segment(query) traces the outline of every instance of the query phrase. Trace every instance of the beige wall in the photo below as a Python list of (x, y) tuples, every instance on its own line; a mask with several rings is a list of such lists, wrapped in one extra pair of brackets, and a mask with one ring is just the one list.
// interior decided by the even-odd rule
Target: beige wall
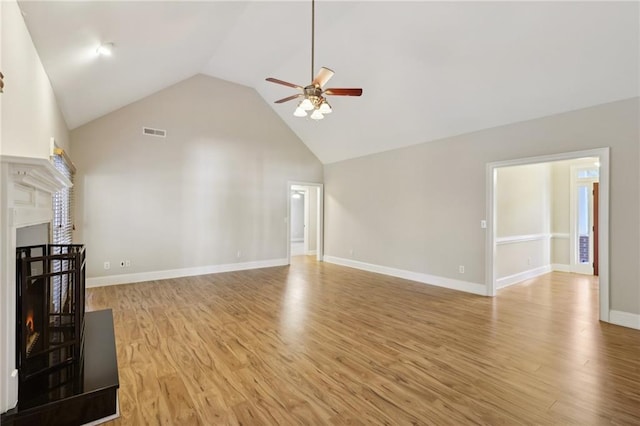
[(5, 87), (2, 96), (2, 137), (1, 154), (5, 155), (48, 158), (50, 154), (50, 141), (53, 136), (60, 147), (68, 150), (69, 138), (67, 127), (59, 108), (51, 86), (31, 39), (16, 1), (2, 1), (1, 42), (2, 70), (5, 77)]
[[(479, 283), (485, 282), (485, 230), (478, 225), (486, 214), (486, 164), (491, 162), (611, 146), (610, 239), (610, 279), (611, 305), (614, 310), (640, 314), (640, 287), (637, 260), (640, 256), (639, 235), (639, 129), (638, 125), (639, 99), (633, 98), (581, 110), (514, 124), (337, 163), (325, 165), (325, 254), (416, 272)], [(465, 274), (458, 273), (458, 265), (465, 265)]]
[[(76, 178), (77, 239), (87, 245), (89, 277), (157, 271), (286, 258), (287, 180), (322, 182), (323, 172), (321, 163), (278, 117), (253, 89), (203, 75), (197, 75), (74, 130), (71, 135), (73, 156), (78, 172)], [(143, 126), (168, 130), (166, 139), (141, 135)], [(122, 270), (117, 264), (121, 260), (131, 260), (131, 267)], [(103, 261), (110, 261), (112, 266), (107, 272), (103, 268)]]
[(548, 163), (528, 165), (502, 168), (497, 170), (496, 199), (496, 234), (497, 238), (537, 234), (550, 233), (550, 167)]
[(548, 266), (550, 262), (549, 236), (551, 215), (551, 178), (550, 163), (527, 165), (501, 168), (497, 169), (496, 194), (496, 227), (497, 243), (495, 261), (497, 279), (503, 278), (537, 268)]
[(551, 241), (551, 261), (553, 264), (566, 265), (570, 264), (570, 170), (571, 161), (560, 161), (551, 163), (552, 189), (552, 221), (551, 219), (553, 237)]

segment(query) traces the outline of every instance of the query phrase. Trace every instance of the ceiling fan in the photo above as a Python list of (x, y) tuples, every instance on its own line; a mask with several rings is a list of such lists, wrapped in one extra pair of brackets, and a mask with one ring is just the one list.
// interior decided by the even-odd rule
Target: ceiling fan
[(311, 73), (312, 83), (306, 86), (302, 86), (274, 78), (270, 77), (265, 79), (266, 81), (294, 88), (300, 90), (300, 93), (277, 100), (275, 103), (283, 103), (299, 98), (303, 98), (299, 103), (293, 115), (301, 118), (307, 116), (307, 111), (313, 111), (309, 117), (315, 120), (323, 119), (324, 115), (333, 112), (325, 97), (328, 96), (361, 96), (363, 91), (361, 88), (331, 88), (323, 89), (324, 86), (334, 74), (333, 70), (322, 66), (314, 78), (315, 28), (315, 0), (312, 0), (311, 51)]

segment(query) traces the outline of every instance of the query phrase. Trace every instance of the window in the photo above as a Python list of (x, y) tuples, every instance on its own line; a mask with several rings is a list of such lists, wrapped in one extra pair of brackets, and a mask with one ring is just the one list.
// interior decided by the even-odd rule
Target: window
[(599, 169), (597, 168), (593, 168), (589, 169), (584, 169), (578, 170), (577, 174), (577, 178), (580, 179), (590, 179), (595, 178), (596, 180), (599, 176)]
[(596, 158), (586, 158), (571, 166), (570, 207), (570, 221), (571, 239), (570, 254), (571, 272), (593, 275), (594, 259), (597, 248), (594, 244), (594, 208), (593, 187), (594, 183), (599, 181), (599, 164)]
[[(53, 218), (52, 241), (53, 245), (67, 245), (72, 243), (73, 233), (74, 228), (73, 221), (73, 187), (68, 187), (56, 192), (52, 195), (53, 211)], [(52, 288), (50, 291), (55, 295), (52, 299), (53, 306), (51, 308), (55, 312), (62, 312), (64, 308), (62, 305), (67, 300), (67, 296), (66, 292), (69, 287), (69, 275), (55, 275), (52, 280)], [(55, 168), (59, 171), (73, 183), (75, 168), (66, 154), (62, 149), (57, 148), (54, 150), (53, 163)], [(52, 262), (52, 272), (59, 272), (62, 270), (69, 270), (71, 267), (68, 260)], [(51, 254), (65, 254), (70, 252), (65, 247), (53, 247)]]
[[(54, 211), (52, 237), (53, 244), (72, 244), (73, 222), (73, 187), (65, 188), (57, 192), (53, 196), (53, 207)], [(53, 159), (54, 166), (72, 182), (75, 169), (62, 149), (56, 149)]]

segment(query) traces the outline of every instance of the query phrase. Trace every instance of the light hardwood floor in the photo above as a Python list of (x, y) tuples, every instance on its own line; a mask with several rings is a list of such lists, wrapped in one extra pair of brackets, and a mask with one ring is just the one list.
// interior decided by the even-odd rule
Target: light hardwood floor
[(591, 277), (557, 272), (502, 290), (495, 299), (477, 296), (314, 261), (313, 257), (297, 257), (291, 266), (91, 289), (88, 290), (88, 310), (113, 308), (120, 375), (120, 418), (110, 423), (119, 425), (308, 424), (488, 424), (492, 425), (539, 424), (640, 424), (640, 331), (598, 322), (597, 280)]

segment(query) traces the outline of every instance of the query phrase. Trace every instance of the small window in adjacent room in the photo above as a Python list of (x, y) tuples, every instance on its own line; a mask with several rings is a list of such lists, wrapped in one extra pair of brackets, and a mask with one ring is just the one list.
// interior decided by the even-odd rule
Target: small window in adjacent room
[(599, 169), (595, 168), (591, 168), (593, 169), (584, 169), (578, 170), (577, 174), (577, 178), (580, 179), (587, 179), (598, 178), (599, 176)]

